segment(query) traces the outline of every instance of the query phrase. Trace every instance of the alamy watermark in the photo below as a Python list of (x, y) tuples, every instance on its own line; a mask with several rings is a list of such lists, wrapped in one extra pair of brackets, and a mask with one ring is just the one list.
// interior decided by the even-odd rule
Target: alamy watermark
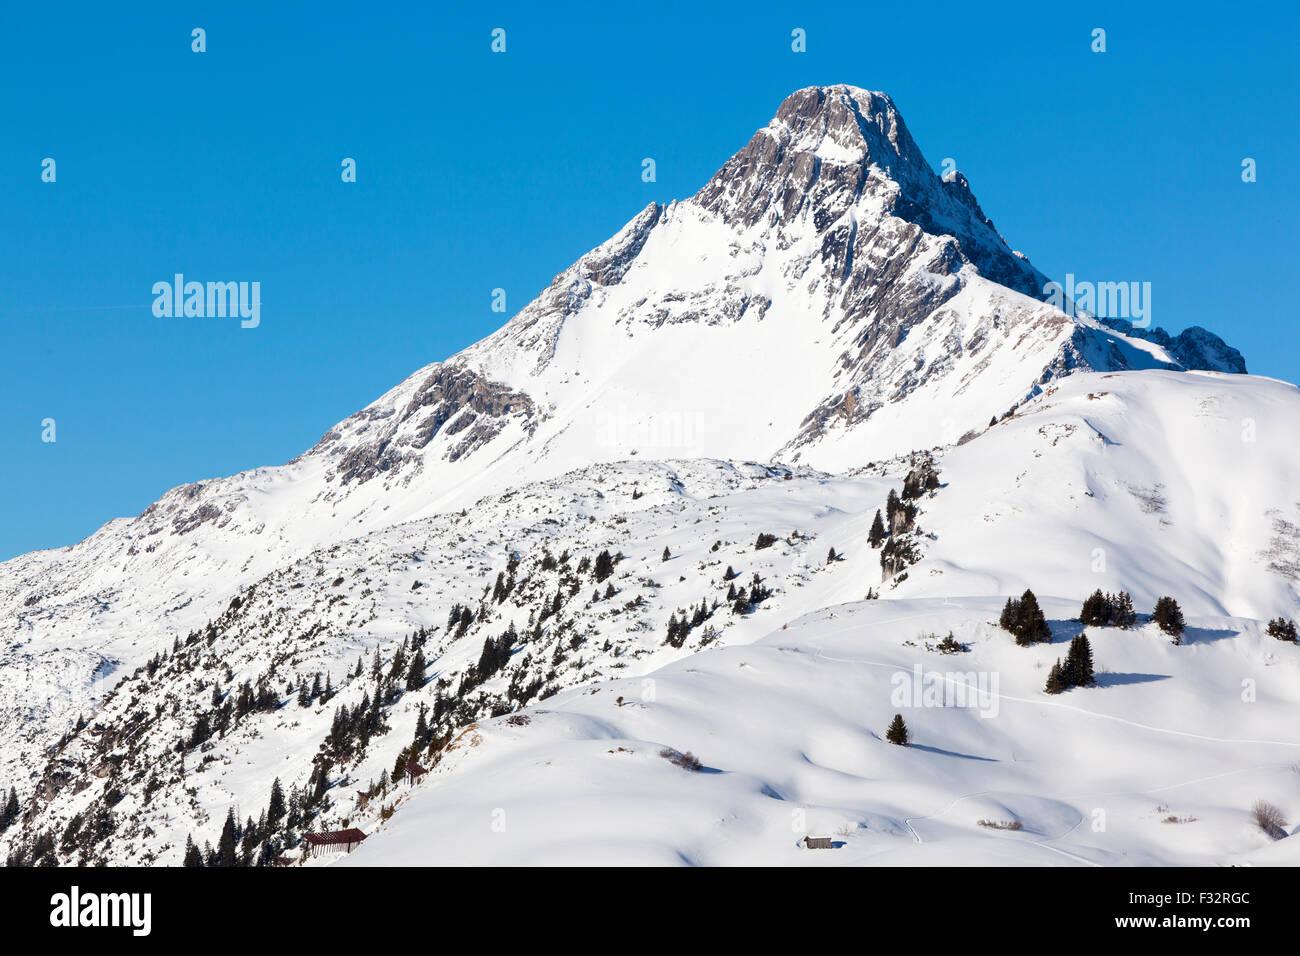
[(57, 893), (51, 896), (50, 925), (57, 928), (102, 927), (130, 928), (134, 937), (150, 936), (152, 899), (149, 892), (138, 893), (81, 892), (77, 885), (72, 885), (68, 893)]
[(997, 672), (926, 672), (918, 663), (911, 672), (897, 671), (891, 677), (891, 705), (896, 708), (923, 707), (931, 708), (948, 707), (976, 709), (984, 719), (996, 717), (999, 711), (999, 676)]
[(595, 441), (601, 448), (615, 448), (632, 449), (634, 453), (652, 450), (686, 455), (700, 447), (705, 418), (701, 412), (665, 410), (653, 413), (632, 409), (621, 405), (611, 410), (602, 410), (595, 415)]
[(260, 282), (210, 282), (185, 281), (183, 274), (175, 274), (172, 281), (163, 280), (153, 284), (152, 293), (155, 297), (152, 310), (155, 317), (205, 317), (212, 318), (241, 317), (241, 328), (256, 328), (260, 323)]
[(1077, 281), (1072, 273), (1067, 273), (1064, 286), (1054, 281), (1047, 283), (1042, 290), (1050, 304), (1071, 316), (1084, 315), (1091, 317), (1125, 319), (1137, 328), (1145, 328), (1151, 325), (1151, 283), (1132, 281), (1109, 282)]

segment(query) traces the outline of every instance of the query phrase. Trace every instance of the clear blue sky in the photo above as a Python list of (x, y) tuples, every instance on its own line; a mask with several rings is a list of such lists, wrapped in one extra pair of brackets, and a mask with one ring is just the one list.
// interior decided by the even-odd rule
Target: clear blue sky
[[(104, 3), (9, 4), (0, 38), (0, 557), (75, 542), (114, 516), (135, 515), (172, 485), (285, 461), (421, 365), (446, 357), (496, 328), (490, 290), (505, 287), (512, 314), (582, 253), (607, 238), (648, 202), (690, 196), (799, 86), (843, 82), (890, 92), (933, 166), (952, 156), (1002, 233), (1049, 276), (1152, 281), (1152, 319), (1171, 330), (1204, 324), (1240, 348), (1253, 372), (1295, 380), (1299, 354), (1291, 299), (1300, 190), (1296, 177), (1299, 19), (1294, 3), (1113, 5), (989, 4), (741, 3), (694, 2), (625, 5), (445, 4), (154, 4), (119, 13)], [(252, 331), (231, 320), (154, 318), (151, 285), (179, 271), (194, 279), (261, 281), (262, 324)], [(342, 158), (357, 158), (358, 183), (340, 182)], [(207, 53), (191, 53), (191, 28), (207, 29)], [(507, 53), (489, 51), (492, 28), (507, 29)], [(1107, 29), (1107, 53), (1090, 52), (1092, 28)], [(658, 182), (641, 182), (641, 159), (656, 158)], [(1258, 183), (1241, 182), (1240, 162), (1257, 159)], [(808, 52), (790, 51), (792, 28), (806, 29)], [(57, 182), (41, 183), (42, 158), (57, 160)], [(57, 443), (41, 443), (41, 421), (57, 420)]]

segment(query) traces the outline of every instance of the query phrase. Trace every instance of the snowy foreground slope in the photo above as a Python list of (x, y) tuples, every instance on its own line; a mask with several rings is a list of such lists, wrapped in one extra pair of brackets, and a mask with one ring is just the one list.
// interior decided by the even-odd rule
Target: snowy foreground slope
[[(1129, 631), (1089, 629), (1101, 671), (1100, 686), (1046, 698), (1041, 692), (1046, 670), (1078, 628), (1075, 602), (1046, 602), (1056, 637), (1052, 644), (1020, 649), (995, 624), (1001, 602), (991, 599), (923, 599), (849, 603), (801, 617), (752, 645), (707, 650), (638, 679), (616, 680), (566, 692), (553, 701), (465, 729), (443, 761), (344, 865), (493, 864), (947, 864), (1102, 865), (1300, 863), (1300, 841), (1269, 839), (1248, 818), (1253, 801), (1268, 798), (1293, 819), (1300, 810), (1300, 743), (1292, 718), (1300, 701), (1300, 653), (1283, 654), (1253, 621), (1195, 617), (1185, 644), (1176, 648), (1152, 625)], [(906, 749), (883, 740), (892, 714), (903, 713), (915, 739)], [(923, 646), (951, 630), (970, 652), (946, 656)], [(662, 756), (663, 750), (694, 753), (704, 768), (691, 773)], [(809, 852), (799, 842), (806, 835), (833, 837), (833, 850)], [(1243, 680), (1258, 682), (1257, 700), (1242, 702)], [(1017, 830), (981, 826), (980, 821), (1021, 825)]]
[[(1300, 850), (1261, 834), (1248, 813), (1258, 798), (1278, 805), (1293, 823), (1300, 814), (1300, 738), (1293, 718), (1300, 700), (1300, 649), (1262, 634), (1261, 617), (1295, 612), (1299, 505), (1288, 482), (1298, 463), (1289, 423), (1300, 404), (1295, 386), (1256, 378), (1129, 373), (1073, 376), (1013, 417), (940, 459), (944, 485), (921, 505), (928, 555), (881, 601), (850, 601), (876, 553), (858, 545), (819, 575), (818, 610), (789, 619), (752, 645), (707, 649), (643, 676), (600, 682), (462, 732), (430, 779), (398, 794), (400, 809), (348, 863), (906, 863), (1141, 864), (1300, 863)], [(1162, 593), (1176, 595), (1190, 615), (1181, 647), (1142, 616), (1139, 629), (1083, 628), (1076, 620), (1082, 598), (1094, 588), (1128, 588), (1144, 610)], [(1051, 644), (1022, 648), (996, 626), (1001, 597), (1031, 584), (1043, 599), (1055, 635)], [(1086, 629), (1093, 643), (1101, 685), (1052, 697), (1042, 693), (1047, 671), (1074, 635)], [(870, 508), (828, 523), (826, 538), (862, 542)], [(888, 745), (882, 735), (894, 713), (903, 713), (916, 740), (910, 749)], [(835, 836), (838, 852), (810, 855), (796, 844), (806, 834)], [(706, 770), (691, 774), (660, 756), (665, 749), (696, 754)], [(932, 648), (950, 630), (970, 651), (945, 656)], [(922, 706), (935, 685), (958, 705), (968, 684), (965, 706)], [(1017, 831), (980, 826), (980, 820), (1022, 825)], [(1093, 570), (1098, 546), (1108, 555), (1104, 570)], [(957, 674), (947, 683), (912, 675)]]
[[(1294, 441), (1300, 390), (1247, 374), (1240, 355), (1205, 329), (1171, 335), (1063, 312), (1043, 300), (1044, 277), (1000, 237), (960, 176), (938, 177), (920, 154), (889, 97), (845, 86), (799, 90), (693, 198), (647, 210), (567, 270), (491, 337), (408, 378), (287, 464), (176, 488), (135, 518), (112, 521), (84, 542), (0, 564), (0, 788), (16, 790), (20, 814), (0, 835), (9, 862), (180, 863), (188, 838), (246, 864), (299, 854), (305, 832), (356, 825), (372, 836), (350, 862), (638, 860), (773, 861), (794, 847), (790, 811), (807, 806), (807, 833), (850, 833), (832, 860), (985, 861), (1283, 861), (1243, 821), (1256, 797), (1296, 814), (1290, 715), (1297, 646), (1261, 636), (1263, 620), (1295, 616), (1300, 583), (1300, 453)], [(1187, 644), (1174, 648), (1153, 629), (1093, 634), (1103, 686), (1048, 699), (1042, 683), (1093, 589), (1130, 591), (1140, 613), (1172, 594), (1194, 624)], [(1000, 680), (996, 719), (953, 708), (906, 710), (917, 747), (881, 745), (892, 673), (938, 662)], [(1055, 617), (1056, 645), (1021, 648), (990, 625), (1003, 601), (1031, 586)], [(879, 548), (867, 541), (875, 513), (911, 474), (939, 474)], [(1178, 783), (1196, 821), (1143, 828), (1140, 798)], [(688, 773), (657, 755), (664, 747), (695, 751), (716, 773)], [(970, 652), (938, 658), (920, 636), (953, 630)], [(1092, 831), (1090, 794), (1115, 791), (1106, 831)], [(477, 825), (484, 802), (505, 811), (507, 841)], [(413, 788), (392, 779), (411, 756), (434, 770)], [(972, 830), (967, 813), (1024, 828)], [(228, 814), (242, 831), (228, 851), (219, 849)], [(981, 788), (1005, 795), (1003, 807), (966, 795)]]

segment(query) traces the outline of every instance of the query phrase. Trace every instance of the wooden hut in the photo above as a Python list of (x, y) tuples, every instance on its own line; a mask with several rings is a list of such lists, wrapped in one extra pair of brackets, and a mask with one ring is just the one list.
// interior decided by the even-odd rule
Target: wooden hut
[(314, 857), (336, 853), (351, 853), (367, 836), (358, 828), (350, 828), (344, 830), (315, 833), (308, 833), (305, 838), (308, 855)]
[(405, 765), (403, 771), (403, 780), (409, 784), (413, 784), (428, 771), (414, 760), (410, 760)]

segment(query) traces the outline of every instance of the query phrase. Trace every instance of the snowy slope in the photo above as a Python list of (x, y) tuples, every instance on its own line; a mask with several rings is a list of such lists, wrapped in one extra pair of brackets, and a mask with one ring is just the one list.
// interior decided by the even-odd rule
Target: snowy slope
[[(1300, 841), (1273, 842), (1249, 822), (1253, 801), (1267, 798), (1294, 821), (1300, 810), (1300, 740), (1289, 717), (1300, 702), (1300, 652), (1261, 635), (1254, 623), (1228, 618), (1194, 618), (1188, 642), (1176, 648), (1150, 624), (1137, 631), (1091, 630), (1101, 685), (1051, 698), (1041, 694), (1046, 670), (1079, 625), (1057, 619), (1053, 645), (1022, 649), (994, 626), (1000, 601), (927, 599), (844, 604), (800, 619), (753, 645), (708, 650), (640, 679), (602, 682), (521, 712), (468, 727), (431, 776), (404, 793), (400, 808), (343, 865), (511, 864), (740, 865), (1203, 865), (1300, 863)], [(949, 657), (924, 648), (924, 636), (951, 631), (971, 649)], [(948, 706), (907, 706), (911, 687), (953, 688)], [(894, 713), (903, 713), (914, 740), (907, 748), (888, 745), (883, 733)], [(697, 755), (704, 769), (687, 772), (660, 755), (665, 749)], [(806, 835), (832, 837), (835, 848), (810, 852), (798, 843)], [(954, 691), (961, 683), (990, 690), (963, 707)], [(1078, 613), (1074, 603), (1047, 603), (1052, 619)], [(1242, 702), (1242, 680), (1257, 681), (1258, 700)], [(981, 819), (1021, 829), (981, 827)]]

